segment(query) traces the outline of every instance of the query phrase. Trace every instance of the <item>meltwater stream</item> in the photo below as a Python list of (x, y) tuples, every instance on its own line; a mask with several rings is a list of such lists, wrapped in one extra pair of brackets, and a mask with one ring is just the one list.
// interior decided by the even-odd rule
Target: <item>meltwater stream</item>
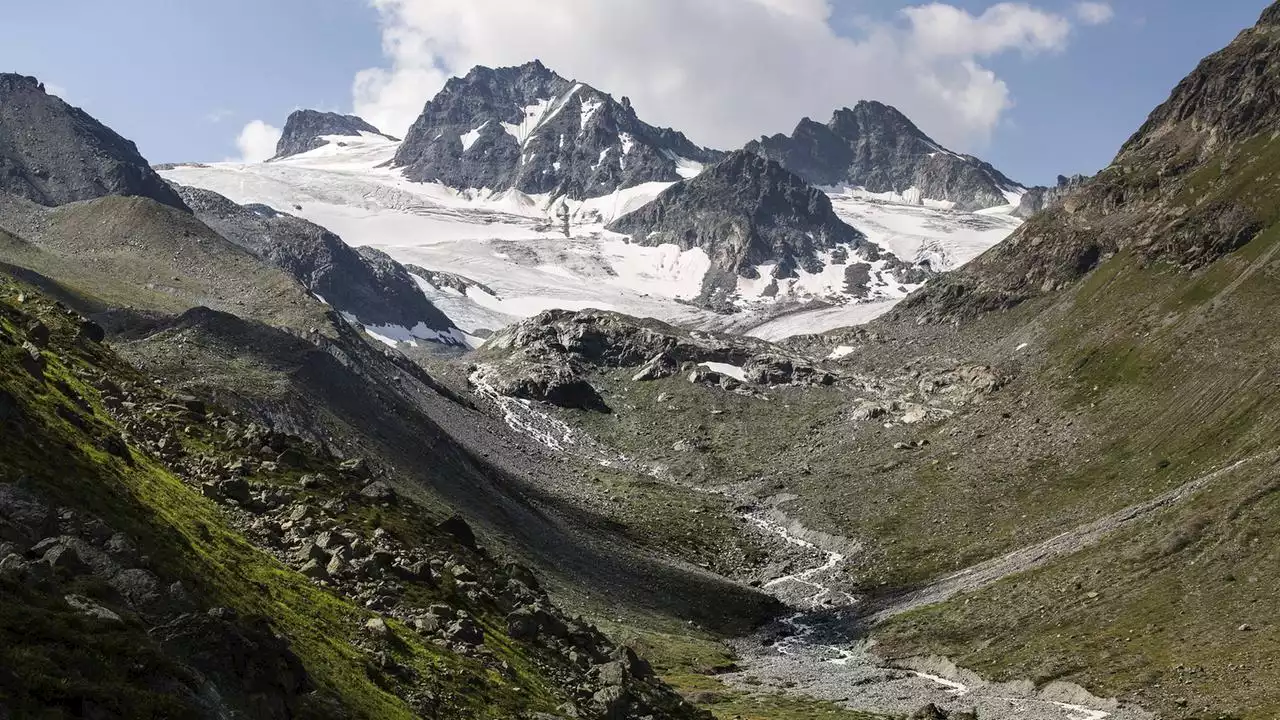
[(884, 667), (871, 652), (866, 642), (853, 634), (859, 598), (836, 587), (839, 572), (849, 560), (843, 553), (826, 550), (792, 532), (788, 527), (758, 512), (743, 516), (752, 526), (791, 545), (819, 555), (822, 561), (806, 569), (771, 580), (762, 586), (796, 610), (769, 633), (734, 642), (741, 659), (739, 671), (724, 677), (729, 682), (750, 690), (765, 687), (834, 702), (854, 709), (903, 715), (930, 703), (949, 710), (976, 710), (983, 720), (1132, 720), (1151, 717), (1139, 710), (1097, 707), (1115, 704), (1100, 700), (1092, 706), (1077, 703), (1079, 693), (1060, 688), (1055, 692), (1035, 692), (1033, 688), (955, 679), (934, 673), (947, 672), (929, 666), (933, 672)]

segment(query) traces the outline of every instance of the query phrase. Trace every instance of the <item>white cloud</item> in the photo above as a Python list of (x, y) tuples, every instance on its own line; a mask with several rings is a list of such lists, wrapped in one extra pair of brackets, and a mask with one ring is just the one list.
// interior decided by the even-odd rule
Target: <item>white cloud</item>
[(360, 71), (353, 84), (354, 111), (387, 133), (402, 134), (449, 76), (463, 74), (476, 65), (515, 65), (537, 58), (559, 73), (632, 100), (644, 120), (686, 131), (696, 142), (731, 148), (763, 133), (789, 132), (804, 115), (825, 121), (833, 110), (865, 98), (894, 104), (942, 142), (961, 149), (981, 148), (1012, 102), (1007, 84), (983, 64), (994, 55), (1010, 52), (1030, 55), (1063, 50), (1071, 31), (1071, 20), (1021, 3), (999, 3), (976, 15), (941, 2), (910, 7), (886, 21), (862, 21), (856, 38), (841, 35), (832, 27), (832, 0), (516, 0), (368, 0), (379, 14), (387, 66)]
[(262, 162), (269, 159), (275, 155), (276, 146), (282, 134), (282, 130), (259, 120), (254, 120), (243, 127), (236, 140), (236, 144), (239, 150), (241, 162), (250, 163)]
[(1062, 17), (1033, 9), (1021, 4), (1003, 3), (992, 6), (976, 17), (966, 11), (946, 4), (934, 3), (927, 5), (908, 8), (901, 11), (911, 22), (911, 39), (917, 51), (941, 57), (973, 58), (992, 55), (1007, 50), (1016, 49), (1028, 54), (1064, 50), (1071, 27), (1069, 21)]
[(1088, 1), (1077, 3), (1075, 7), (1076, 13), (1079, 19), (1084, 23), (1090, 25), (1101, 25), (1110, 22), (1114, 17), (1114, 11), (1110, 4), (1103, 2)]

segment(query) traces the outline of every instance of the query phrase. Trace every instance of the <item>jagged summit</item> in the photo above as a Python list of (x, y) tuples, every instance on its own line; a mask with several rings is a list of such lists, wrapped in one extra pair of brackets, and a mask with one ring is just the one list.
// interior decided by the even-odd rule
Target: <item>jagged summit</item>
[(384, 133), (358, 116), (304, 109), (294, 111), (289, 115), (276, 149), (276, 159), (304, 153), (322, 146), (328, 142), (322, 138), (328, 136), (350, 136), (357, 137), (364, 133), (379, 135), (393, 141), (398, 139)]
[(950, 151), (932, 139), (896, 108), (876, 101), (861, 101), (853, 107), (837, 110), (826, 126), (808, 118), (802, 119), (791, 136), (779, 134), (748, 143), (746, 149), (777, 161), (809, 182), (821, 186), (844, 186), (861, 187), (873, 193), (893, 193), (955, 203), (959, 209), (979, 209), (1010, 204), (1012, 196), (1024, 188), (978, 158)]
[(37, 78), (9, 73), (0, 73), (0, 190), (50, 207), (110, 195), (143, 196), (177, 208), (186, 209), (181, 199), (151, 168), (132, 142), (120, 136), (81, 110), (46, 92), (44, 85)]
[(639, 119), (627, 98), (617, 99), (588, 85), (563, 78), (536, 60), (520, 66), (500, 68), (476, 67), (464, 76), (450, 79), (411, 127), (394, 160), (410, 179), (461, 188), (516, 189), (529, 194), (549, 193), (579, 199), (599, 196), (647, 182), (674, 182), (697, 173), (703, 164), (717, 160), (722, 154), (696, 145), (678, 131), (650, 126)]
[[(885, 256), (858, 231), (838, 218), (827, 195), (774, 161), (740, 149), (696, 177), (673, 186), (648, 205), (615, 221), (608, 229), (630, 235), (635, 243), (652, 246), (670, 243), (687, 250), (699, 248), (709, 256), (713, 270), (706, 275), (701, 302), (712, 307), (722, 307), (738, 288), (737, 278), (759, 279), (762, 266), (769, 266), (774, 281), (799, 277), (799, 273), (818, 274), (829, 264), (845, 266), (848, 293), (865, 297), (873, 272), (872, 262), (884, 260), (887, 269), (907, 268), (894, 257)], [(904, 274), (897, 282), (909, 282)]]

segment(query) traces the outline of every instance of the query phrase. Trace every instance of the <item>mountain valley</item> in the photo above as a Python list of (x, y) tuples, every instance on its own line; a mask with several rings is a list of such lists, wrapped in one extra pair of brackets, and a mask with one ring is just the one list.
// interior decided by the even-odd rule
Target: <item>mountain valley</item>
[(639, 119), (643, 109), (543, 66), (478, 67), (447, 82), (401, 140), (354, 116), (300, 109), (289, 117), (272, 160), (149, 165), (132, 143), (28, 77), (0, 73), (0, 710), (0, 718), (492, 718), (612, 720), (1260, 720), (1280, 714), (1280, 608), (1277, 604), (1280, 390), (1273, 373), (1280, 337), (1267, 315), (1280, 299), (1280, 2), (1187, 77), (1099, 173), (1026, 188), (978, 158), (946, 149), (894, 107), (868, 100), (739, 148), (713, 149)]

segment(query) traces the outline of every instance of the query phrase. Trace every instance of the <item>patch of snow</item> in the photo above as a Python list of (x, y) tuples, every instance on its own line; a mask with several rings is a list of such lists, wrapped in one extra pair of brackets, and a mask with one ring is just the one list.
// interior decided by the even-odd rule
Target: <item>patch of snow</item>
[(971, 689), (966, 685), (938, 676), (922, 672), (911, 672), (916, 676), (942, 686), (949, 688), (948, 693), (955, 697), (962, 697), (970, 693)]
[(549, 98), (539, 100), (533, 104), (521, 109), (522, 118), (519, 123), (500, 123), (506, 132), (515, 139), (522, 149), (547, 117), (552, 108), (555, 100)]
[(487, 121), (471, 131), (462, 135), (461, 138), (464, 152), (469, 150), (479, 138), (483, 130), (489, 123), (489, 121)]
[(996, 212), (971, 213), (926, 206), (911, 206), (887, 201), (854, 191), (842, 190), (828, 190), (834, 210), (841, 219), (863, 232), (869, 240), (907, 262), (914, 263), (927, 262), (934, 271), (947, 271), (961, 266), (1007, 237), (1020, 226), (1021, 221), (1004, 208)]
[(1110, 713), (1104, 711), (1094, 710), (1084, 706), (1070, 704), (1058, 702), (1054, 702), (1053, 704), (1071, 713), (1068, 720), (1104, 720), (1110, 716)]
[(828, 358), (833, 360), (845, 357), (853, 353), (857, 349), (851, 346), (837, 346), (828, 356)]
[(580, 126), (581, 130), (585, 130), (589, 122), (594, 115), (603, 105), (604, 101), (598, 98), (592, 98), (582, 101), (581, 105)]
[(403, 343), (416, 348), (420, 341), (433, 342), (449, 345), (472, 347), (478, 346), (478, 339), (470, 337), (456, 328), (441, 331), (433, 329), (420, 322), (412, 328), (396, 325), (373, 325), (361, 323), (354, 314), (342, 310), (341, 315), (349, 322), (364, 327), (366, 334), (382, 343), (394, 348)]
[(712, 371), (735, 379), (741, 382), (747, 382), (745, 370), (740, 366), (725, 363), (713, 362), (704, 362), (699, 365)]
[(600, 152), (597, 162), (593, 165), (592, 170), (595, 171), (599, 169), (606, 159), (612, 149), (611, 147), (607, 147)]

